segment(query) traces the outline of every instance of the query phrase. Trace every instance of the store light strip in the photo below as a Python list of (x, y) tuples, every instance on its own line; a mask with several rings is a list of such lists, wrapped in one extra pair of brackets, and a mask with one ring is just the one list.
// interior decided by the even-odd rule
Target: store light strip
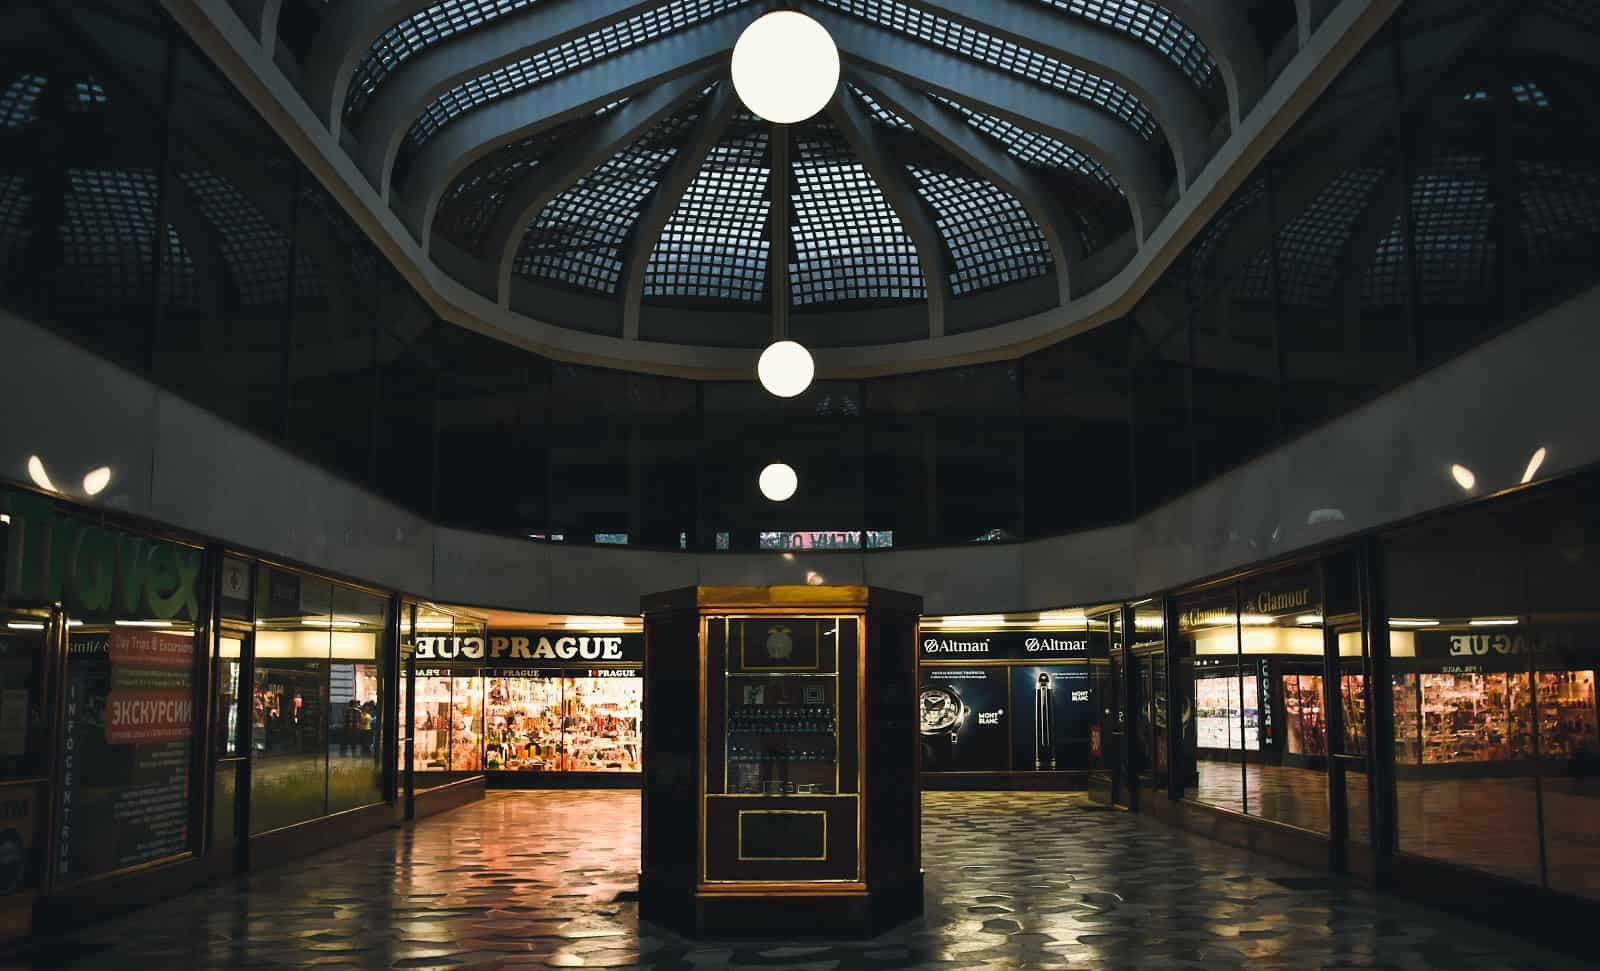
[(1296, 623), (1302, 625), (1319, 625), (1323, 623), (1323, 617), (1319, 614), (1306, 614), (1296, 617)]
[(154, 620), (119, 620), (114, 621), (114, 625), (124, 627), (153, 628), (165, 628), (173, 626), (170, 621)]
[(44, 630), (45, 624), (38, 622), (7, 622), (7, 629), (18, 630)]
[(566, 617), (563, 622), (563, 626), (569, 629), (621, 629), (627, 626), (627, 619), (619, 617)]
[(1040, 624), (1083, 625), (1088, 624), (1088, 619), (1082, 610), (1041, 611), (1038, 620)]
[(979, 615), (962, 615), (948, 616), (941, 618), (930, 618), (923, 626), (946, 627), (977, 628), (1005, 625), (1005, 616), (998, 614), (981, 614)]
[(1388, 622), (1389, 627), (1427, 627), (1438, 626), (1441, 621), (1434, 619), (1398, 618), (1391, 618)]
[(11, 515), (7, 513), (0, 513), (0, 525), (8, 526), (11, 525), (12, 521)]
[(1477, 618), (1469, 621), (1469, 626), (1479, 627), (1488, 626), (1513, 626), (1518, 624), (1519, 620), (1515, 618)]

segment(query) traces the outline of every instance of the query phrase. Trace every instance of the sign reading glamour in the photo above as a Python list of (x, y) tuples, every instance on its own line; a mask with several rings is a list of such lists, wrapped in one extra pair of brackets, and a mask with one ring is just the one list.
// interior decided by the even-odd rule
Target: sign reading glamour
[(509, 662), (640, 663), (643, 658), (643, 637), (638, 634), (608, 634), (565, 632), (508, 631), (487, 636), (418, 636), (415, 640), (415, 659), (421, 662), (442, 661)]

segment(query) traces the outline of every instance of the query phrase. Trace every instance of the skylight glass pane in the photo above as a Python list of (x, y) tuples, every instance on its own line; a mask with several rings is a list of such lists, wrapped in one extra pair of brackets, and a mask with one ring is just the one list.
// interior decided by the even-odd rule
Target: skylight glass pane
[(796, 135), (790, 277), (791, 304), (797, 306), (848, 300), (903, 300), (926, 299), (926, 289), (915, 246), (892, 207), (835, 126), (824, 121), (808, 125)]
[[(1432, 159), (1412, 182), (1411, 197), (1420, 299), (1429, 303), (1470, 301), (1477, 299), (1486, 283), (1495, 248), (1491, 233), (1493, 206), (1490, 200), (1488, 164), (1481, 156), (1447, 156)], [(1363, 279), (1363, 302), (1370, 304), (1399, 305), (1404, 299), (1406, 285), (1405, 254), (1398, 215), (1388, 235), (1381, 241)]]
[(866, 92), (850, 84), (849, 89), (863, 104), (875, 120), (889, 127), (911, 130), (913, 126), (898, 114), (883, 105)]
[(355, 70), (347, 93), (344, 114), (349, 117), (362, 110), (370, 101), (377, 88), (401, 65), (411, 57), (463, 31), (482, 26), (504, 15), (533, 5), (539, 0), (443, 0), (390, 27), (375, 40)]
[(1331, 303), (1339, 272), (1339, 260), (1353, 225), (1364, 209), (1373, 190), (1384, 174), (1380, 168), (1358, 168), (1343, 172), (1321, 191), (1304, 211), (1283, 228), (1279, 235), (1279, 286), (1283, 300), (1287, 305), (1325, 307)]
[(1087, 101), (1124, 121), (1146, 139), (1153, 139), (1158, 129), (1150, 113), (1134, 95), (1115, 83), (1031, 50), (895, 0), (820, 0), (825, 4), (880, 26), (915, 38), (925, 43), (1017, 75), (1036, 83)]
[(1595, 238), (1600, 232), (1600, 170), (1591, 158), (1557, 160), (1516, 160), (1520, 187), (1519, 235), (1528, 260), (1536, 262), (1550, 261), (1556, 263), (1571, 260), (1575, 252), (1582, 253), (1583, 247), (1574, 249), (1572, 244), (1588, 239), (1587, 247), (1593, 247)]
[(959, 295), (1048, 274), (1054, 265), (1043, 233), (1016, 199), (991, 183), (908, 164), (920, 193), (936, 214), (936, 225), (946, 242), (954, 262), (951, 274), (952, 293)]
[(48, 81), (43, 75), (24, 73), (12, 81), (0, 95), (0, 128), (14, 129), (22, 127), (36, 119), (34, 108)]
[(735, 120), (726, 138), (713, 149), (691, 183), (655, 245), (645, 271), (644, 296), (709, 298), (759, 303), (764, 298), (770, 242), (765, 233), (772, 200), (767, 187), (771, 174), (768, 150), (768, 125), (745, 113)]
[[(132, 300), (146, 297), (153, 280), (153, 251), (157, 181), (151, 169), (106, 169), (74, 168), (67, 171), (59, 236), (64, 258), (75, 274), (73, 285), (112, 299)], [(175, 236), (168, 239), (175, 265), (188, 258)]]
[(675, 0), (666, 4), (490, 72), (447, 91), (432, 102), (407, 133), (408, 143), (418, 147), (449, 123), (465, 113), (605, 58), (746, 4), (753, 0)]
[(1197, 87), (1205, 88), (1216, 75), (1216, 65), (1203, 42), (1165, 7), (1140, 0), (1040, 0), (1046, 5), (1125, 33), (1150, 45), (1173, 61)]
[(442, 198), (435, 217), (434, 229), (468, 252), (480, 253), (484, 236), (511, 188), (533, 172), (571, 140), (593, 124), (594, 115), (572, 120), (541, 131), (497, 150), (470, 166), (455, 180)]
[(622, 267), (622, 247), (642, 215), (642, 206), (659, 184), (660, 176), (680, 148), (681, 140), (696, 122), (704, 103), (701, 99), (691, 110), (667, 119), (550, 202), (526, 230), (513, 266), (514, 272), (608, 294), (616, 293)]
[(1101, 164), (1079, 151), (1052, 137), (1024, 129), (1000, 118), (974, 111), (945, 97), (936, 94), (932, 97), (963, 115), (971, 126), (1001, 143), (1009, 154), (1020, 161), (1032, 165), (1072, 171), (1091, 177), (1122, 195), (1120, 184)]
[(226, 178), (207, 170), (180, 171), (179, 176), (208, 222), (217, 231), (222, 257), (244, 305), (266, 305), (282, 303), (287, 296), (290, 241), (280, 229), (272, 225), (254, 204)]

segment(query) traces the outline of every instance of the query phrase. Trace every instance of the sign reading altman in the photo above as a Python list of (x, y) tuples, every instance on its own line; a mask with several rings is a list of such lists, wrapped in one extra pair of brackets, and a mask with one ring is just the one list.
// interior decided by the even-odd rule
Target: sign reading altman
[(635, 664), (643, 662), (643, 637), (639, 634), (611, 634), (535, 631), (503, 631), (486, 636), (417, 636), (414, 657), (419, 662), (451, 661), (464, 662), (554, 662)]
[(1091, 657), (1087, 633), (1083, 631), (962, 631), (932, 633), (924, 632), (919, 655), (926, 660), (958, 660), (967, 661), (986, 658), (1013, 660), (1040, 659), (1085, 659)]

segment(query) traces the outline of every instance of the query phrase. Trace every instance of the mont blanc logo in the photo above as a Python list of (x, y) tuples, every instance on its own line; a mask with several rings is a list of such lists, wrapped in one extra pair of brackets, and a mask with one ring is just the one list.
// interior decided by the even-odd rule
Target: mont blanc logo
[(769, 626), (765, 646), (768, 656), (774, 660), (783, 661), (790, 659), (793, 653), (793, 641), (790, 628), (786, 626)]

